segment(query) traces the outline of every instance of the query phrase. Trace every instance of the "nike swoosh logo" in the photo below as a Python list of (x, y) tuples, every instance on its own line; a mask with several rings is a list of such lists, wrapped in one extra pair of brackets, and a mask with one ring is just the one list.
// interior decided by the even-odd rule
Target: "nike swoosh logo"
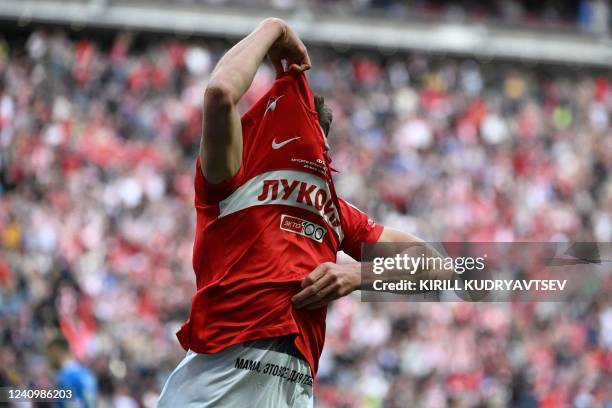
[(279, 143), (276, 143), (275, 139), (273, 139), (272, 144), (272, 148), (276, 150), (281, 148), (285, 145), (293, 141), (302, 138), (300, 137), (293, 137), (295, 138), (291, 138)]

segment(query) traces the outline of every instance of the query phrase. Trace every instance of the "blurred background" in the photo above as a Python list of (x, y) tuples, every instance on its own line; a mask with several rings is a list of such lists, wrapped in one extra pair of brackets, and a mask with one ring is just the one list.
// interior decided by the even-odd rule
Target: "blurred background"
[[(63, 1), (0, 0), (0, 382), (0, 386), (54, 388), (57, 375), (48, 355), (46, 343), (59, 333), (69, 341), (70, 354), (97, 377), (100, 407), (152, 407), (168, 374), (183, 356), (174, 333), (187, 316), (195, 286), (191, 257), (195, 220), (193, 180), (201, 126), (201, 99), (211, 70), (226, 49), (268, 15), (285, 18), (306, 40), (313, 62), (309, 83), (333, 107), (332, 154), (338, 192), (380, 222), (434, 241), (612, 241), (612, 75), (611, 5), (605, 0), (544, 1), (362, 0), (310, 1), (295, 0)], [(607, 296), (587, 302), (526, 304), (410, 303), (361, 303), (358, 293), (335, 302), (329, 311), (326, 343), (315, 388), (316, 407), (612, 407), (612, 303)], [(243, 111), (273, 83), (273, 70), (263, 65), (242, 102)]]

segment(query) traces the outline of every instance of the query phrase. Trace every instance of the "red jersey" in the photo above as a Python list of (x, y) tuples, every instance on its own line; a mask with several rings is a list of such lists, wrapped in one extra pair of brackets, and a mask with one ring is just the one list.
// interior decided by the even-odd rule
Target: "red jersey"
[(193, 253), (193, 265), (196, 276), (197, 292), (193, 299), (190, 317), (177, 334), (182, 347), (201, 353), (214, 353), (234, 344), (262, 338), (296, 334), (295, 343), (315, 374), (324, 341), (326, 309), (300, 310), (294, 308), (291, 299), (301, 288), (301, 281), (322, 262), (335, 261), (337, 252), (343, 250), (355, 259), (360, 259), (362, 242), (377, 242), (383, 227), (370, 220), (365, 214), (336, 196), (331, 177), (325, 139), (314, 106), (314, 98), (304, 75), (286, 74), (275, 81), (271, 89), (241, 117), (243, 150), (241, 167), (235, 176), (219, 184), (209, 184), (203, 176), (197, 159), (195, 182), (196, 232)]

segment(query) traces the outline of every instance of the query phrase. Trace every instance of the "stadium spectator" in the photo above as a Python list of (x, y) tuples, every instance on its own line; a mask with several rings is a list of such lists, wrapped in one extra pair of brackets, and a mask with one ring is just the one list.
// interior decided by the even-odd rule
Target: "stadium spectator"
[(58, 370), (57, 379), (54, 386), (58, 389), (69, 390), (70, 394), (68, 404), (65, 404), (63, 400), (56, 403), (57, 407), (62, 407), (66, 405), (76, 405), (86, 408), (92, 408), (96, 406), (97, 396), (97, 385), (96, 380), (92, 373), (86, 367), (74, 360), (71, 354), (69, 344), (65, 338), (59, 336), (50, 340), (46, 348), (48, 362), (53, 368)]

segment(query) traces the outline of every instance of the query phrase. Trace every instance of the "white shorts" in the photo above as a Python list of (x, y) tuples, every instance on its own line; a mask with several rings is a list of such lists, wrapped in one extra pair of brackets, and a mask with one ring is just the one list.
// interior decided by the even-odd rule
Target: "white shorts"
[(290, 336), (262, 340), (231, 346), (217, 353), (211, 354), (199, 354), (190, 350), (169, 377), (161, 393), (157, 407), (238, 407), (278, 408), (291, 407), (313, 407), (313, 380), (308, 363), (297, 352)]

